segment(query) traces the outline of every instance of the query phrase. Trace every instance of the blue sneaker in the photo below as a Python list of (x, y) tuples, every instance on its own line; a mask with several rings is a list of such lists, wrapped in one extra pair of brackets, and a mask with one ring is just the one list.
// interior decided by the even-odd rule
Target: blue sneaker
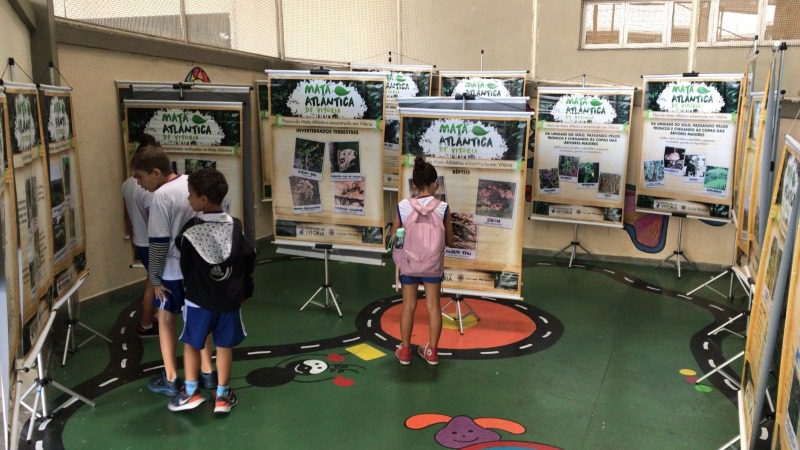
[(213, 371), (210, 373), (205, 373), (201, 371), (200, 374), (200, 386), (202, 389), (213, 390), (217, 388), (218, 382), (218, 378), (217, 371)]
[(173, 381), (171, 382), (167, 380), (165, 371), (163, 369), (161, 372), (153, 376), (149, 381), (147, 385), (148, 389), (153, 393), (166, 395), (170, 397), (173, 397), (179, 394), (181, 385), (180, 377), (178, 377)]
[(168, 404), (168, 409), (171, 411), (180, 411), (194, 409), (206, 401), (206, 397), (198, 390), (190, 395), (184, 390), (182, 389), (179, 394), (173, 397)]

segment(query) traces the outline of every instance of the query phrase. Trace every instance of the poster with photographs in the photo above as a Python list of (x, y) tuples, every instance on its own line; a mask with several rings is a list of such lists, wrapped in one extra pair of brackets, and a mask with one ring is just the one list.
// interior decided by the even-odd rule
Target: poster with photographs
[(384, 166), (383, 170), (384, 182), (384, 189), (396, 190), (400, 181), (398, 172), (400, 164), (400, 124), (398, 98), (419, 97), (426, 97), (431, 95), (433, 65), (359, 64), (352, 64), (351, 69), (357, 71), (377, 71), (386, 73), (386, 94), (384, 140)]
[[(791, 262), (797, 262), (796, 247), (787, 248), (786, 244), (789, 236), (796, 236), (796, 223), (789, 221), (796, 199), (796, 187), (800, 176), (796, 169), (797, 158), (800, 153), (800, 144), (788, 134), (785, 138), (785, 145), (780, 158), (780, 176), (776, 176), (773, 192), (773, 198), (758, 268), (745, 349), (745, 371), (742, 379), (752, 381), (744, 386), (745, 409), (749, 435), (755, 420), (760, 419), (761, 411), (755, 411), (756, 405), (766, 386), (757, 386), (764, 371), (769, 371), (772, 363), (765, 354), (769, 349), (766, 341), (770, 328), (780, 327), (785, 298), (793, 299), (797, 288), (791, 289), (791, 280), (797, 276), (796, 270), (792, 269), (794, 276), (790, 276), (790, 289), (787, 296), (777, 297), (780, 266)], [(792, 317), (786, 313), (787, 323)], [(793, 361), (782, 361), (782, 365)]]
[[(757, 252), (757, 206), (756, 208), (758, 185), (761, 169), (759, 162), (763, 145), (764, 135), (764, 126), (767, 114), (766, 104), (763, 100), (763, 94), (751, 96), (751, 103), (744, 125), (746, 136), (740, 158), (741, 164), (737, 169), (737, 177), (735, 203), (737, 222), (737, 253), (743, 256), (737, 257), (737, 263), (746, 266), (751, 254)], [(764, 88), (768, 89), (769, 77), (767, 75), (767, 84)]]
[(236, 217), (243, 218), (243, 206), (242, 125), (242, 102), (161, 101), (124, 99), (124, 128), (125, 160), (130, 161), (144, 134), (152, 135), (160, 144), (171, 160), (174, 172), (179, 175), (187, 175), (198, 168), (213, 167), (223, 173), (229, 186), (226, 202), (229, 206), (229, 213)]
[(467, 95), (476, 97), (518, 97), (525, 96), (525, 81), (528, 71), (439, 71), (439, 95), (446, 97), (460, 95)]
[(50, 193), (53, 235), (53, 244), (55, 272), (60, 272), (73, 265), (78, 275), (86, 269), (84, 218), (77, 149), (73, 126), (70, 89), (44, 85), (39, 87), (42, 104), (42, 120), (50, 174)]
[(676, 211), (658, 209), (656, 200), (679, 200), (707, 204), (709, 213), (705, 216), (686, 212), (681, 214), (725, 222), (731, 218), (734, 167), (739, 110), (743, 89), (743, 74), (684, 76), (644, 76), (642, 145), (638, 164), (637, 195), (637, 211), (670, 214)]
[(8, 167), (12, 170), (15, 187), (20, 260), (22, 265), (22, 289), (20, 294), (23, 305), (23, 318), (26, 322), (36, 313), (38, 302), (47, 292), (52, 283), (54, 271), (53, 235), (48, 164), (45, 158), (45, 149), (43, 144), (38, 92), (35, 85), (11, 83), (5, 83), (4, 88), (7, 101), (8, 115), (8, 130), (6, 141), (12, 151), (12, 158)]
[(307, 71), (267, 71), (269, 95), (269, 121), (272, 154), (272, 200), (276, 239), (344, 245), (379, 251), (384, 250), (383, 175), (383, 109), (386, 74), (365, 72), (334, 72), (324, 75), (311, 74)]
[[(538, 91), (533, 190), (534, 205), (532, 219), (622, 227), (623, 210), (625, 202), (623, 188), (626, 182), (631, 112), (634, 88), (572, 88), (540, 87)], [(662, 180), (664, 167), (660, 166)]]
[(270, 201), (272, 198), (272, 150), (271, 127), (269, 121), (269, 89), (267, 80), (256, 80), (256, 93), (258, 102), (259, 120), (259, 138), (261, 161), (262, 189), (261, 192), (262, 201)]
[[(13, 185), (13, 172), (7, 172), (8, 129), (6, 99), (0, 88), (0, 241), (3, 247), (2, 268), (0, 273), (5, 302), (4, 307), (6, 311), (8, 323), (8, 342), (7, 357), (4, 367), (9, 370), (13, 367), (17, 349), (19, 345), (21, 333), (20, 310), (20, 299), (18, 269), (18, 254), (15, 206), (15, 191)], [(4, 381), (8, 382), (9, 373), (3, 373)]]
[(445, 290), (468, 291), (519, 299), (521, 291), (520, 283), (525, 175), (525, 156), (531, 113), (521, 112), (460, 111), (401, 108), (401, 141), (403, 156), (400, 171), (401, 178), (408, 181), (400, 185), (400, 198), (408, 198), (416, 193), (411, 181), (415, 157), (421, 155), (436, 168), (439, 177), (436, 197), (448, 203), (454, 232), (454, 245), (445, 249)]

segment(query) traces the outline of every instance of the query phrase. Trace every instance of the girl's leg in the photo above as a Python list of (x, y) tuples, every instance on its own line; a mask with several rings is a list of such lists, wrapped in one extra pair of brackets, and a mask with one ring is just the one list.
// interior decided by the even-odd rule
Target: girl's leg
[(414, 315), (417, 303), (417, 294), (418, 284), (403, 284), (402, 289), (403, 303), (400, 322), (401, 338), (401, 345), (405, 347), (409, 347), (413, 328), (413, 323)]
[(438, 343), (441, 333), (442, 323), (440, 297), (441, 283), (424, 283), (426, 303), (429, 319), (429, 343), (432, 348), (438, 348)]

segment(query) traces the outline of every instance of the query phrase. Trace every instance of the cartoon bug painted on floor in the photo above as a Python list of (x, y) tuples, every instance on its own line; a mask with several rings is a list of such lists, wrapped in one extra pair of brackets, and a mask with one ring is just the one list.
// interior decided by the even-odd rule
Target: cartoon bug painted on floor
[(520, 449), (525, 448), (543, 450), (561, 450), (560, 448), (540, 443), (523, 441), (503, 441), (501, 435), (489, 428), (505, 431), (516, 435), (524, 433), (526, 430), (524, 426), (516, 422), (505, 419), (488, 417), (473, 419), (467, 416), (451, 416), (439, 414), (426, 413), (412, 416), (406, 419), (405, 426), (410, 429), (418, 430), (442, 423), (447, 424), (436, 433), (434, 439), (440, 445), (447, 448), (471, 450), (511, 447)]
[(332, 380), (334, 384), (340, 387), (350, 387), (355, 381), (345, 376), (346, 372), (357, 373), (366, 369), (363, 365), (345, 364), (345, 357), (335, 352), (327, 355), (313, 354), (292, 357), (281, 361), (275, 366), (258, 368), (248, 373), (245, 377), (246, 381), (252, 386), (265, 387), (273, 387), (283, 385), (292, 381), (304, 383), (314, 383)]

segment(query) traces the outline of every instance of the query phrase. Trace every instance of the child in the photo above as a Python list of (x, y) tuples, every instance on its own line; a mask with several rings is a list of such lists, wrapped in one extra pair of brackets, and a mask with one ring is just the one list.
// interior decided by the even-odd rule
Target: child
[[(143, 263), (146, 271), (148, 268), (148, 219), (150, 203), (152, 199), (152, 193), (142, 188), (138, 183), (135, 177), (131, 175), (122, 185), (122, 193), (125, 209), (125, 217), (126, 227), (131, 237), (136, 259)], [(158, 335), (158, 327), (153, 325), (155, 312), (153, 303), (154, 293), (152, 284), (146, 278), (142, 302), (142, 317), (140, 323), (137, 327), (137, 332), (140, 337), (154, 337)], [(137, 148), (137, 152), (145, 146), (156, 143), (152, 136), (144, 135), (142, 139), (142, 144)]]
[(222, 203), (229, 188), (222, 173), (212, 168), (203, 168), (192, 173), (188, 178), (189, 202), (193, 210), (202, 213), (185, 224), (177, 240), (181, 255), (180, 260), (186, 291), (183, 332), (180, 338), (184, 345), (184, 360), (185, 378), (184, 389), (169, 403), (169, 410), (174, 411), (193, 409), (207, 400), (198, 390), (199, 350), (203, 348), (211, 333), (216, 347), (216, 360), (218, 383), (215, 399), (214, 413), (228, 413), (239, 402), (229, 385), (232, 366), (232, 348), (239, 344), (246, 335), (241, 318), (240, 308), (243, 301), (252, 296), (255, 250), (243, 235), (241, 222), (223, 211)]
[[(158, 144), (145, 145), (133, 158), (134, 176), (143, 188), (153, 193), (148, 219), (149, 255), (148, 277), (153, 286), (156, 305), (159, 309), (158, 318), (160, 347), (164, 364), (164, 370), (149, 380), (148, 387), (152, 392), (163, 394), (173, 397), (179, 393), (180, 383), (177, 374), (175, 315), (181, 311), (184, 301), (183, 278), (180, 267), (180, 254), (175, 245), (175, 239), (180, 232), (182, 225), (195, 215), (187, 199), (188, 190), (187, 175), (178, 176), (172, 170), (168, 157)], [(209, 389), (216, 388), (216, 381), (212, 369), (210, 348), (206, 347), (203, 353), (202, 364), (205, 375), (203, 379), (204, 387)]]
[[(401, 344), (394, 353), (401, 365), (407, 365), (411, 363), (410, 341), (413, 328), (413, 318), (416, 307), (418, 286), (421, 282), (424, 286), (429, 319), (429, 343), (418, 347), (418, 354), (430, 365), (438, 365), (438, 342), (441, 332), (441, 319), (440, 290), (443, 279), (442, 263), (445, 251), (443, 247), (429, 250), (434, 252), (433, 258), (438, 266), (437, 273), (427, 274), (404, 274), (399, 262), (400, 274), (399, 279), (402, 286), (403, 306), (400, 323), (401, 335)], [(423, 157), (416, 156), (412, 178), (412, 182), (418, 191), (417, 195), (411, 199), (404, 199), (399, 203), (393, 219), (392, 236), (396, 235), (397, 229), (405, 224), (411, 226), (409, 220), (416, 221), (418, 216), (433, 214), (435, 220), (441, 220), (444, 224), (437, 229), (445, 236), (432, 237), (431, 241), (443, 242), (447, 246), (453, 246), (453, 230), (447, 203), (438, 201), (434, 196), (438, 187), (438, 174), (431, 164), (424, 161)], [(412, 245), (408, 240), (413, 238), (406, 229), (405, 246)]]

